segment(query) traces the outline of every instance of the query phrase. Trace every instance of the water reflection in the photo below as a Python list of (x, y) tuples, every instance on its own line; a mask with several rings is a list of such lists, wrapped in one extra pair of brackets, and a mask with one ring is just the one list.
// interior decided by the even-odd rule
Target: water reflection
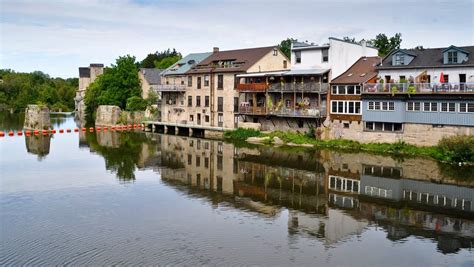
[(42, 160), (44, 158), (49, 154), (50, 150), (51, 140), (51, 136), (49, 135), (34, 135), (30, 136), (25, 136), (25, 143), (27, 152), (36, 155), (38, 155), (38, 160)]

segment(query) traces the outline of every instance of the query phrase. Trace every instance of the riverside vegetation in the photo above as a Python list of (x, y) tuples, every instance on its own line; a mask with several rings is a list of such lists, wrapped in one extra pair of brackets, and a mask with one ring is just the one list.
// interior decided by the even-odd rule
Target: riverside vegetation
[(363, 151), (378, 154), (389, 154), (397, 156), (423, 156), (432, 158), (442, 162), (454, 164), (459, 164), (474, 165), (474, 136), (463, 135), (443, 138), (436, 146), (417, 146), (408, 144), (402, 141), (394, 143), (362, 143), (355, 141), (342, 139), (332, 140), (322, 140), (314, 137), (314, 131), (304, 134), (278, 131), (270, 132), (261, 132), (257, 130), (240, 128), (233, 131), (228, 131), (224, 133), (225, 140), (241, 142), (247, 140), (251, 137), (261, 137), (262, 144), (269, 145), (274, 145), (275, 137), (283, 141), (287, 145), (304, 145), (316, 148), (325, 148), (352, 151)]

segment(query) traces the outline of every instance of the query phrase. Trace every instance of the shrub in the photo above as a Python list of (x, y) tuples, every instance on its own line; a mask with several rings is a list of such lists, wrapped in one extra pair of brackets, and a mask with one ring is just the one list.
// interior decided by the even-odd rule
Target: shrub
[(134, 96), (127, 99), (126, 108), (126, 110), (131, 111), (142, 111), (146, 109), (147, 105), (147, 101), (142, 98), (137, 96)]
[(438, 145), (438, 149), (444, 160), (451, 162), (467, 162), (474, 163), (474, 136), (470, 135), (458, 135), (451, 137), (446, 137), (439, 141)]
[(227, 139), (233, 140), (244, 141), (248, 138), (251, 137), (258, 137), (262, 135), (260, 131), (252, 129), (237, 128), (239, 129), (232, 131), (227, 131), (224, 133), (224, 137)]

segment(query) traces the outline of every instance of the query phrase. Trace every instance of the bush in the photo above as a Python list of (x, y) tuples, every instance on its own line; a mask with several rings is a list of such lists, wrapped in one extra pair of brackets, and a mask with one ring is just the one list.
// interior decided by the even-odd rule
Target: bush
[(461, 162), (470, 162), (470, 163), (474, 162), (474, 136), (470, 135), (459, 135), (451, 137), (446, 137), (439, 141), (438, 145), (439, 153), (443, 156), (443, 160), (460, 163)]
[(245, 141), (247, 138), (252, 137), (258, 137), (262, 135), (260, 131), (252, 129), (237, 128), (239, 129), (232, 131), (227, 131), (224, 133), (224, 137), (227, 139), (232, 140)]
[(147, 101), (142, 98), (137, 96), (134, 96), (127, 99), (126, 108), (127, 111), (142, 111), (146, 109), (147, 105)]

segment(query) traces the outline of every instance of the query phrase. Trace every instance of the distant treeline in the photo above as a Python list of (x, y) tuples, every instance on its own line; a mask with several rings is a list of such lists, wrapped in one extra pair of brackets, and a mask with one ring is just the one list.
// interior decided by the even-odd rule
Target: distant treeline
[(52, 78), (48, 75), (40, 71), (29, 73), (16, 72), (8, 69), (0, 69), (0, 110), (8, 110), (21, 111), (25, 109), (28, 104), (35, 104), (46, 105), (52, 110), (56, 111), (60, 110), (65, 111), (70, 111), (74, 110), (74, 101), (75, 93), (78, 87), (78, 78), (70, 78), (66, 79), (58, 78)]

